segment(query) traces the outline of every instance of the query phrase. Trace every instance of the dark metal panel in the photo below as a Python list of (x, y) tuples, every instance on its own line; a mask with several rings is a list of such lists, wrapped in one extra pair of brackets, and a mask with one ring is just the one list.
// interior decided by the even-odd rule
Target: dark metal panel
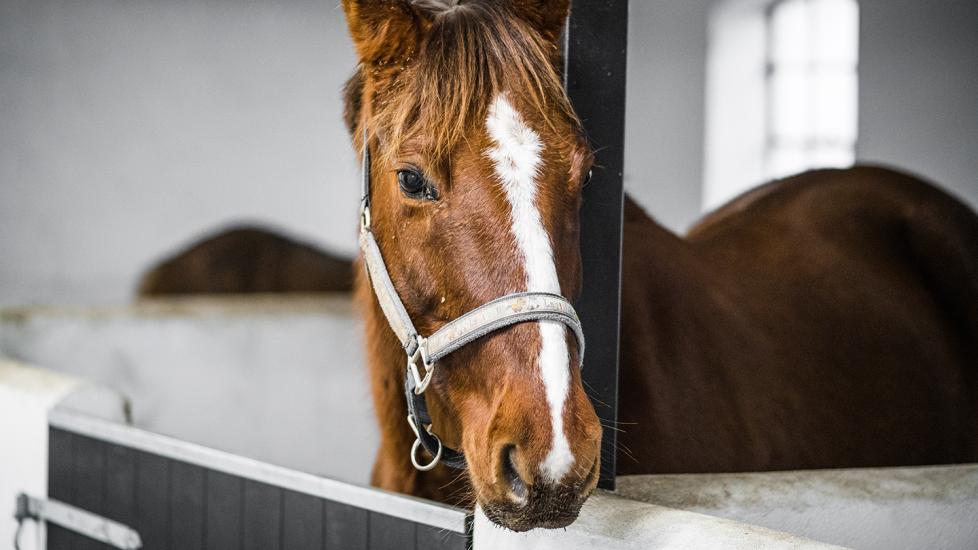
[(325, 509), (326, 535), (325, 550), (367, 550), (368, 546), (369, 512), (347, 505), (326, 500)]
[(244, 550), (280, 550), (281, 536), (282, 490), (266, 484), (245, 479), (244, 486), (244, 510), (243, 519), (244, 523), (243, 546)]
[(209, 469), (206, 474), (206, 510), (205, 515), (206, 549), (211, 550), (239, 550), (242, 545), (243, 524), (242, 520), (243, 508), (243, 481), (239, 478)]
[(468, 550), (468, 538), (466, 535), (424, 525), (417, 525), (416, 530), (416, 542), (415, 547), (419, 550)]
[[(56, 429), (49, 429), (48, 489), (48, 494), (51, 498), (66, 502), (70, 501), (73, 497), (72, 479), (74, 467), (72, 443), (73, 437), (70, 433)], [(49, 526), (47, 532), (47, 549), (52, 550), (71, 550), (72, 535), (68, 530), (55, 526)]]
[(285, 491), (283, 499), (282, 545), (285, 550), (321, 550), (323, 546), (324, 520), (324, 505), (322, 499), (312, 496), (292, 491)]
[(603, 423), (601, 487), (613, 490), (616, 465), (616, 435), (614, 429), (617, 419), (623, 189), (626, 55), (627, 51), (628, 0), (574, 0), (565, 40), (565, 83), (567, 91), (595, 149), (597, 157), (591, 183), (585, 190), (581, 216), (581, 246), (584, 286), (576, 305), (582, 321), (588, 346), (583, 374), (585, 386)]
[[(103, 514), (103, 499), (105, 468), (105, 444), (100, 441), (87, 437), (75, 435), (73, 439), (74, 470), (73, 485), (73, 497), (68, 503), (95, 514)], [(108, 547), (97, 541), (79, 534), (73, 534), (74, 540), (71, 547), (75, 550), (100, 550)]]
[(416, 524), (408, 521), (381, 513), (371, 512), (369, 522), (369, 550), (404, 550), (414, 548)]
[(137, 452), (136, 507), (136, 523), (132, 526), (140, 533), (144, 550), (165, 550), (169, 548), (168, 539), (170, 521), (168, 492), (170, 460), (144, 452)]
[(177, 550), (203, 550), (204, 540), (204, 491), (205, 471), (201, 467), (176, 461), (170, 461), (170, 548)]
[(103, 505), (103, 513), (108, 518), (134, 528), (136, 523), (136, 453), (131, 449), (118, 445), (111, 444), (106, 446), (105, 463), (105, 497)]

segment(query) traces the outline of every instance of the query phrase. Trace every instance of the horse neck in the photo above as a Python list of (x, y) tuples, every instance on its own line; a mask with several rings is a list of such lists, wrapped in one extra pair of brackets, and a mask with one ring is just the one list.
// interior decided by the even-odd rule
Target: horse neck
[[(669, 231), (645, 214), (637, 204), (626, 199), (623, 247), (622, 306), (622, 330), (634, 336), (622, 338), (623, 356), (630, 346), (645, 346), (645, 354), (654, 353), (653, 369), (677, 369), (682, 366), (682, 372), (669, 372), (670, 376), (703, 376), (697, 369), (708, 369), (713, 376), (726, 367), (703, 359), (702, 354), (731, 344), (730, 340), (750, 331), (750, 322), (739, 302), (736, 282), (725, 276), (722, 265), (713, 259), (707, 258), (696, 244)], [(714, 330), (719, 326), (725, 327), (723, 331)]]
[(723, 409), (731, 406), (728, 396), (711, 392), (717, 382), (734, 382), (736, 365), (716, 360), (721, 351), (746, 345), (745, 336), (752, 333), (749, 320), (737, 305), (739, 301), (735, 282), (724, 276), (721, 266), (705, 257), (695, 244), (669, 231), (650, 218), (631, 199), (626, 199), (623, 242), (621, 372), (619, 385), (634, 402), (648, 404), (652, 401), (667, 399), (672, 394), (709, 399), (710, 405)]

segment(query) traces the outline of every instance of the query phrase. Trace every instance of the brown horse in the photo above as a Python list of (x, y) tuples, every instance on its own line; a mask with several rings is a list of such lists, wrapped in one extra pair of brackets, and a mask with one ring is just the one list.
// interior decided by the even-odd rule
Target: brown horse
[(313, 245), (284, 236), (258, 226), (236, 226), (204, 237), (191, 245), (160, 261), (145, 272), (138, 283), (137, 294), (141, 297), (194, 294), (239, 294), (301, 292), (348, 292), (352, 289), (353, 272), (351, 259), (336, 256)]
[[(769, 185), (740, 198), (707, 218), (684, 240), (661, 228), (629, 200), (625, 213), (619, 465), (623, 473), (731, 471), (959, 462), (978, 459), (978, 220), (967, 208), (927, 184), (892, 171), (865, 169), (816, 172)], [(395, 288), (420, 333), (429, 334), (461, 314), (501, 295), (528, 290), (575, 296), (581, 287), (578, 212), (593, 156), (560, 83), (558, 40), (569, 0), (344, 0), (343, 5), (361, 64), (346, 88), (346, 119), (358, 150), (364, 134), (374, 157), (370, 166), (372, 228)], [(383, 488), (454, 502), (478, 502), (492, 520), (516, 530), (567, 525), (596, 484), (601, 428), (576, 371), (576, 341), (561, 325), (544, 321), (514, 325), (483, 338), (442, 360), (427, 395), (436, 434), (467, 455), (468, 467), (461, 475), (440, 466), (429, 472), (415, 471), (407, 457), (415, 437), (405, 422), (404, 356), (361, 269), (355, 291), (365, 322), (369, 368), (382, 439), (371, 481)]]

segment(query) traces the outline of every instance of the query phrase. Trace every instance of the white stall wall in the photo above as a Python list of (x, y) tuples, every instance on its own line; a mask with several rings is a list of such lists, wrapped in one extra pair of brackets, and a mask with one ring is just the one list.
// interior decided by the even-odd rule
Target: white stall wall
[(352, 305), (348, 297), (295, 296), (288, 298), (214, 298), (140, 302), (132, 306), (0, 308), (0, 357), (10, 357), (96, 383), (128, 397), (134, 426), (282, 466), (361, 484), (367, 483), (379, 439), (357, 325), (352, 318)]
[(974, 0), (942, 0), (938, 2), (922, 2), (918, 0), (860, 0), (861, 11), (860, 84), (860, 116), (858, 156), (862, 161), (879, 162), (901, 166), (927, 176), (978, 208), (978, 3)]
[(112, 0), (0, 0), (0, 291), (0, 303), (121, 301), (131, 292), (139, 272), (156, 257), (221, 224), (242, 219), (268, 222), (343, 252), (355, 250), (357, 170), (341, 119), (341, 86), (356, 64), (338, 1)]
[(699, 217), (702, 199), (706, 74), (709, 11), (713, 3), (709, 0), (643, 0), (630, 2), (626, 116), (625, 185), (627, 192), (661, 223), (676, 231), (683, 231)]

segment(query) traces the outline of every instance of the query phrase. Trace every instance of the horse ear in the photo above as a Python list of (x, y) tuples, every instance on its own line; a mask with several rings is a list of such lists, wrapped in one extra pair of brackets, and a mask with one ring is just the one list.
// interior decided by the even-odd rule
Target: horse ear
[(415, 51), (419, 45), (428, 22), (413, 6), (409, 0), (343, 0), (342, 3), (349, 29), (359, 56), (360, 62), (366, 64), (378, 64), (401, 63), (413, 56)]
[(537, 29), (546, 40), (555, 43), (560, 37), (565, 23), (570, 11), (570, 0), (509, 0), (512, 9)]

